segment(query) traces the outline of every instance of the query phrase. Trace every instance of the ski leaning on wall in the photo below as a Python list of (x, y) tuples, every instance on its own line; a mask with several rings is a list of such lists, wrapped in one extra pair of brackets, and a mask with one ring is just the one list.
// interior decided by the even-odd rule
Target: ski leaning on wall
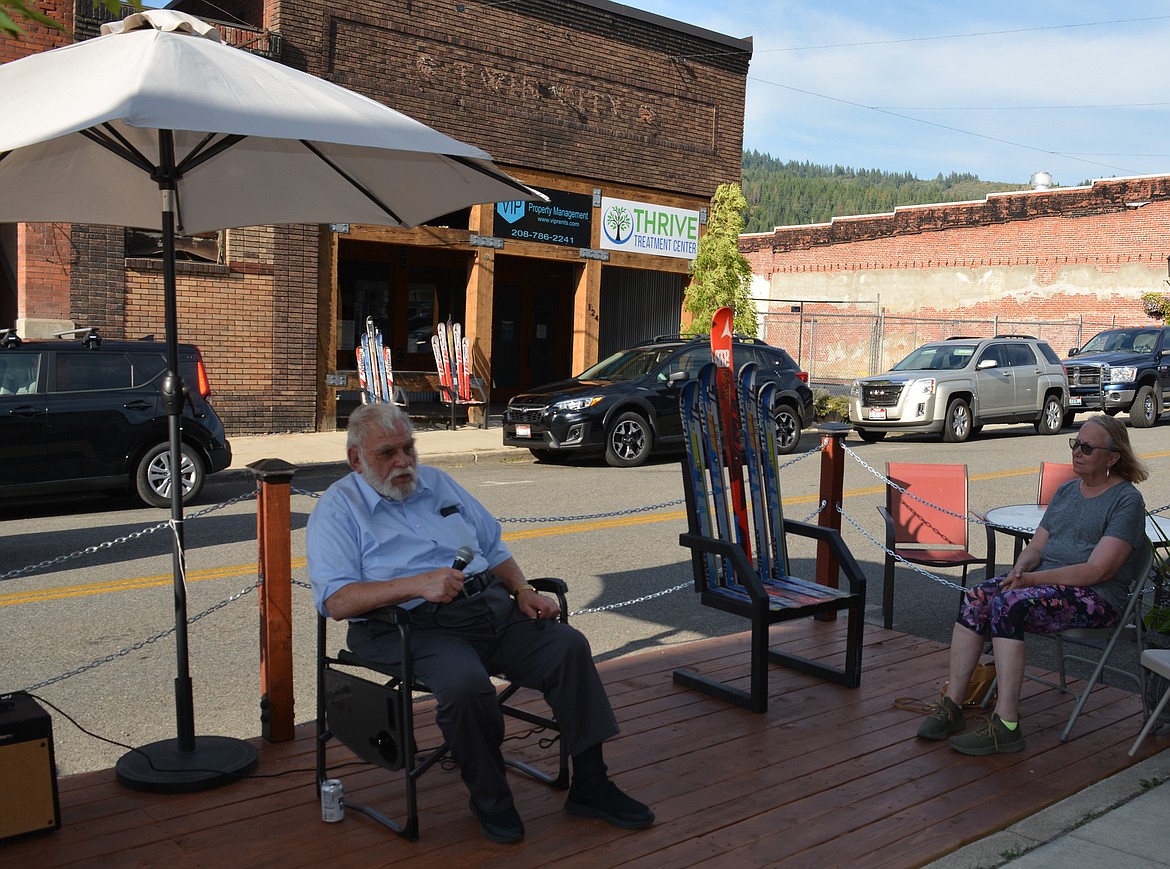
[(392, 401), (394, 393), (393, 376), (389, 348), (385, 347), (381, 331), (376, 327), (372, 316), (366, 320), (366, 332), (362, 337), (356, 351), (358, 374), (363, 404)]

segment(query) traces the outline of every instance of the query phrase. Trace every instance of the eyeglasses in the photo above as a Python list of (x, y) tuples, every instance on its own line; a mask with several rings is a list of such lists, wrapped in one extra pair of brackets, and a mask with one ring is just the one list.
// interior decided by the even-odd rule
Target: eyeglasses
[(1096, 446), (1082, 442), (1075, 438), (1070, 438), (1069, 443), (1070, 449), (1074, 451), (1079, 448), (1084, 456), (1088, 457), (1092, 455), (1094, 451), (1099, 449), (1108, 451), (1117, 452), (1116, 448), (1103, 446)]

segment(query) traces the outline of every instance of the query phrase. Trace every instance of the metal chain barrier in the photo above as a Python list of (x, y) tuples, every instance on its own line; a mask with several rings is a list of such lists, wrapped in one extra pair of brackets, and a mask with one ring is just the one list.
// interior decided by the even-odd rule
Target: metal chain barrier
[[(842, 447), (846, 453), (887, 486), (896, 490), (909, 498), (932, 508), (940, 513), (986, 526), (991, 524), (983, 517), (976, 513), (960, 514), (934, 504), (908, 491), (871, 466), (843, 443)], [(1035, 529), (1031, 527), (1012, 526), (1003, 524), (996, 524), (995, 529), (1007, 531), (1016, 531), (1031, 534)]]
[[(33, 692), (97, 668), (148, 646), (174, 633), (177, 629), (173, 625), (132, 645), (61, 674), (22, 689), (26, 692)], [(207, 609), (187, 619), (187, 624), (190, 625), (214, 613), (257, 589), (261, 583), (257, 581)]]
[(855, 529), (886, 554), (898, 560), (901, 564), (941, 585), (963, 592), (968, 590), (965, 586), (955, 583), (933, 574), (910, 562), (891, 550), (886, 548), (883, 542), (879, 541), (867, 531), (844, 510), (842, 506), (838, 505), (837, 510)]
[(685, 502), (682, 498), (672, 501), (641, 507), (575, 516), (545, 517), (497, 517), (497, 521), (501, 523), (536, 523), (581, 521), (648, 512), (679, 505)]
[[(172, 528), (172, 520), (168, 519), (153, 526), (80, 550), (35, 564), (9, 571), (0, 575), (0, 582), (11, 579), (65, 562), (81, 556), (94, 554), (105, 549), (110, 549), (117, 545), (141, 538), (163, 529)], [(256, 496), (256, 492), (253, 490), (186, 516), (185, 519), (196, 519), (216, 511)]]

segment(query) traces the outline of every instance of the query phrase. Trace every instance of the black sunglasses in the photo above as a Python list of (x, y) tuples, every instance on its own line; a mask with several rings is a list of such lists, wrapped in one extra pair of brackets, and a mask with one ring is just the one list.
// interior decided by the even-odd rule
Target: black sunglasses
[(1116, 448), (1103, 446), (1095, 446), (1082, 442), (1075, 438), (1069, 438), (1069, 448), (1075, 451), (1079, 448), (1084, 456), (1091, 456), (1095, 450), (1099, 449), (1116, 452)]

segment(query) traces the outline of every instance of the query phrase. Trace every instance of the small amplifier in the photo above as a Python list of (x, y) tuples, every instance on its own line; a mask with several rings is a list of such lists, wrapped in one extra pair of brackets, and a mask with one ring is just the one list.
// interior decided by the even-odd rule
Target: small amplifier
[(0, 841), (31, 834), (60, 829), (60, 815), (50, 716), (27, 694), (0, 695)]

